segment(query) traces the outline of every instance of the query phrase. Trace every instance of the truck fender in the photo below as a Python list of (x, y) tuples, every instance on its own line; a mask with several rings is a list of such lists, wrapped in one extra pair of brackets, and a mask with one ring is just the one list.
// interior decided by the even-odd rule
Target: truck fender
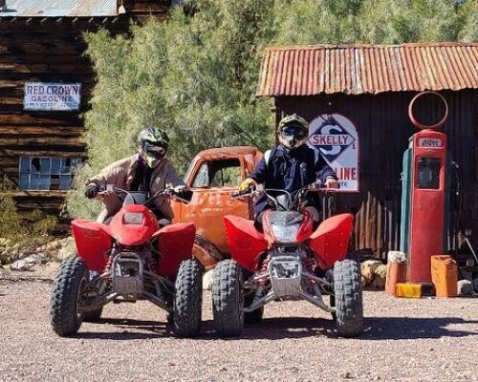
[(194, 243), (193, 250), (194, 257), (198, 259), (202, 263), (206, 269), (210, 269), (214, 267), (218, 262), (224, 259), (224, 254), (209, 240), (203, 236), (196, 234)]

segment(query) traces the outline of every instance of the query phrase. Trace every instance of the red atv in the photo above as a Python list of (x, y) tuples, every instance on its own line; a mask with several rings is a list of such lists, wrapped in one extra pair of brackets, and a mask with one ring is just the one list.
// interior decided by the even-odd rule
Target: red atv
[[(347, 258), (348, 243), (353, 230), (353, 214), (341, 214), (325, 219), (314, 232), (311, 214), (304, 206), (303, 201), (307, 193), (312, 191), (305, 188), (291, 194), (282, 190), (263, 190), (273, 208), (263, 214), (263, 233), (257, 232), (252, 221), (230, 215), (224, 217), (232, 258), (219, 263), (214, 270), (212, 291), (214, 320), (219, 336), (237, 336), (242, 333), (244, 322), (249, 323), (259, 322), (262, 318), (265, 305), (271, 301), (289, 299), (303, 299), (332, 314), (336, 322), (338, 334), (345, 337), (359, 336), (363, 330), (363, 310), (360, 268), (358, 261)], [(326, 294), (330, 295), (330, 306), (324, 302), (323, 298)]]
[(144, 192), (130, 192), (115, 188), (101, 193), (114, 192), (123, 199), (123, 207), (111, 220), (109, 225), (87, 220), (74, 220), (71, 225), (78, 253), (64, 260), (56, 276), (52, 290), (50, 309), (50, 318), (53, 329), (59, 336), (70, 336), (78, 331), (83, 321), (99, 320), (104, 305), (112, 301), (116, 303), (148, 300), (168, 312), (168, 321), (172, 321), (175, 334), (182, 337), (193, 337), (199, 334), (201, 318), (203, 266), (192, 257), (192, 249), (196, 230), (193, 223), (185, 223), (160, 226), (156, 217), (146, 205), (162, 194), (163, 197), (174, 196), (172, 190), (163, 191), (151, 196)]

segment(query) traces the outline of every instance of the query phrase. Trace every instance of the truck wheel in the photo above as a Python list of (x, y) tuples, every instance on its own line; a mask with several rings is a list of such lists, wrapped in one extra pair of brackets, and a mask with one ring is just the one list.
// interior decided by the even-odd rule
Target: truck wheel
[(103, 307), (100, 308), (92, 311), (84, 312), (83, 319), (86, 322), (94, 322), (100, 320), (103, 309)]
[(195, 337), (199, 335), (200, 330), (202, 307), (202, 281), (203, 267), (197, 260), (192, 259), (181, 262), (175, 285), (176, 290), (173, 307), (173, 326), (175, 335), (179, 337)]
[(218, 336), (225, 337), (239, 336), (242, 332), (244, 324), (244, 313), (243, 309), (244, 303), (244, 297), (242, 271), (240, 265), (235, 261), (231, 259), (227, 259), (218, 263), (213, 272), (212, 298), (213, 310), (213, 316)]
[(337, 329), (340, 336), (347, 337), (357, 337), (363, 332), (363, 304), (361, 278), (359, 263), (356, 260), (346, 259), (345, 260), (334, 263), (334, 285)]
[(78, 307), (83, 301), (83, 294), (88, 284), (89, 273), (88, 268), (85, 262), (74, 254), (63, 261), (53, 283), (50, 304), (50, 322), (55, 333), (62, 337), (70, 336), (76, 333), (79, 329), (83, 321), (84, 315), (78, 312)]
[[(264, 306), (261, 307), (251, 312), (245, 312), (244, 315), (244, 320), (246, 324), (256, 324), (261, 322), (263, 317), (264, 311)], [(250, 305), (253, 301), (255, 295), (251, 295), (244, 298), (245, 301), (244, 306), (246, 307)]]
[[(335, 295), (331, 294), (330, 295), (330, 306), (332, 307), (336, 307), (335, 300)], [(337, 319), (337, 317), (336, 312), (330, 313), (332, 314), (332, 318), (335, 322)]]

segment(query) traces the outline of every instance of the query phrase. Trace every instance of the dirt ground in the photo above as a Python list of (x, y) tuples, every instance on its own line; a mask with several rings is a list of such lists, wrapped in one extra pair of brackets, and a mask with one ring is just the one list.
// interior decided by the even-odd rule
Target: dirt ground
[(225, 340), (215, 337), (211, 314), (211, 295), (205, 291), (202, 334), (200, 339), (178, 339), (173, 337), (167, 323), (165, 313), (148, 303), (109, 305), (105, 308), (103, 320), (95, 324), (85, 322), (76, 338), (61, 339), (50, 330), (48, 315), (50, 282), (12, 281), (0, 280), (0, 381), (186, 381), (340, 381), (345, 380), (370, 381), (478, 381), (478, 299), (432, 299), (410, 300), (391, 298), (380, 292), (365, 292), (366, 331), (360, 339), (340, 339), (334, 333), (334, 325), (327, 314), (304, 302), (275, 302), (266, 307), (265, 318), (261, 324), (247, 327), (242, 338)]

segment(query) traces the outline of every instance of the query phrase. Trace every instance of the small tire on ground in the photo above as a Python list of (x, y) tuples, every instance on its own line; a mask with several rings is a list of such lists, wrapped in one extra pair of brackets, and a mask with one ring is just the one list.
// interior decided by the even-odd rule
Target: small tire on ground
[(244, 322), (244, 296), (242, 270), (240, 265), (235, 261), (231, 259), (227, 259), (218, 263), (214, 270), (213, 277), (212, 294), (213, 316), (217, 334), (222, 337), (229, 337), (240, 336), (243, 330)]
[(75, 255), (65, 259), (61, 264), (53, 284), (52, 289), (50, 303), (50, 322), (55, 333), (62, 337), (70, 336), (76, 333), (79, 329), (82, 323), (84, 316), (83, 314), (78, 314), (78, 306), (79, 300), (82, 290), (88, 283), (89, 272), (86, 264), (82, 259)]
[[(244, 315), (244, 320), (245, 324), (257, 324), (261, 322), (263, 317), (264, 311), (264, 306), (261, 307), (251, 312), (245, 312)], [(247, 307), (253, 302), (254, 296), (255, 295), (249, 295), (251, 296), (246, 296), (245, 299), (244, 306)]]
[(92, 311), (84, 312), (83, 319), (86, 322), (94, 322), (100, 320), (102, 314), (103, 308), (103, 307), (100, 308)]
[(358, 337), (363, 331), (363, 301), (360, 268), (358, 261), (351, 259), (345, 259), (334, 264), (334, 286), (337, 330), (340, 337)]
[(200, 331), (202, 307), (202, 283), (203, 267), (196, 259), (190, 259), (182, 262), (180, 266), (175, 285), (176, 290), (173, 307), (173, 329), (176, 336), (181, 337), (195, 337), (199, 335)]

